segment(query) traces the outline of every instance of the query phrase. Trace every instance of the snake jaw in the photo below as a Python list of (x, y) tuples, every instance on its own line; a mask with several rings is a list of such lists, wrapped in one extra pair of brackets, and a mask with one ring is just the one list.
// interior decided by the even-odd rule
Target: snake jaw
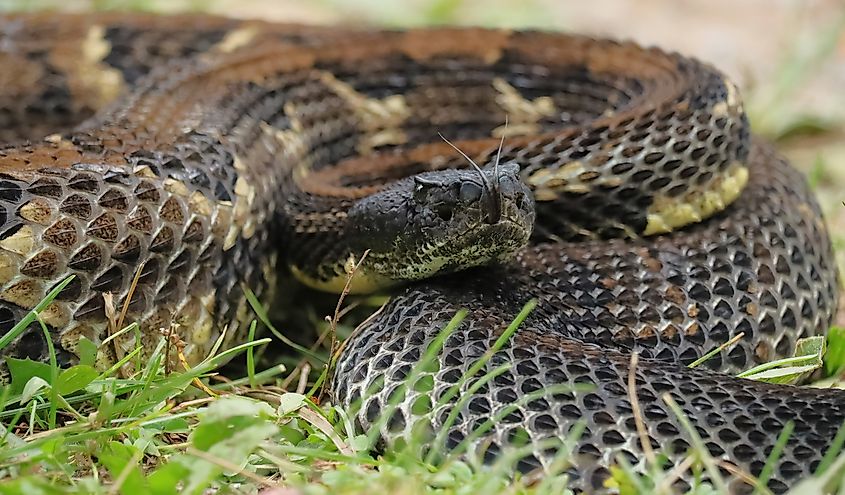
[(519, 168), (515, 163), (496, 167), (428, 172), (398, 181), (385, 189), (359, 201), (349, 211), (348, 225), (356, 227), (348, 233), (352, 252), (370, 251), (363, 265), (370, 272), (390, 280), (402, 281), (415, 280), (510, 258), (527, 243), (533, 229), (534, 211), (530, 191), (519, 179)]

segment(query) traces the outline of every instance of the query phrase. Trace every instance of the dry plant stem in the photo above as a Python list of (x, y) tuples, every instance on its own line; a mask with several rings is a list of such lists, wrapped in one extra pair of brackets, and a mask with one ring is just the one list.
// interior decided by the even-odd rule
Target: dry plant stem
[[(750, 486), (754, 487), (758, 487), (759, 483), (753, 475), (744, 471), (734, 464), (724, 460), (717, 460), (716, 462), (718, 466), (722, 468), (741, 479)], [(765, 487), (759, 486), (765, 493), (771, 495), (772, 492)]]
[[(353, 278), (370, 251), (366, 250), (357, 262), (347, 273), (346, 281), (343, 289), (338, 299), (334, 314), (331, 318), (327, 316), (326, 318), (330, 325), (329, 333), (331, 341), (330, 350), (330, 355), (334, 355), (337, 349), (337, 328), (339, 320), (342, 315), (342, 308), (344, 300), (348, 295), (351, 289), (351, 285)], [(328, 380), (323, 382), (317, 398), (318, 402), (321, 402), (326, 390)], [(329, 373), (331, 372), (332, 359), (330, 359), (326, 366)]]
[(665, 493), (667, 494), (672, 493), (672, 484), (679, 480), (682, 475), (690, 469), (696, 459), (691, 455), (684, 458), (683, 461), (674, 467), (661, 482), (660, 484), (655, 487), (655, 492), (660, 494)]
[[(204, 392), (211, 397), (217, 397), (221, 395), (208, 388), (198, 377), (193, 379), (192, 383), (198, 388)], [(183, 346), (178, 346), (177, 344), (177, 349), (179, 358), (185, 371), (190, 371), (191, 368), (183, 352)]]
[(139, 265), (135, 273), (122, 307), (119, 318), (118, 317), (116, 331), (122, 329), (127, 314), (129, 309), (130, 303), (136, 289), (144, 267), (146, 263), (142, 262)]
[[(297, 365), (285, 379), (281, 383), (279, 387), (286, 390), (302, 371), (303, 367), (308, 366), (308, 371), (309, 373), (311, 368), (307, 358), (308, 357), (303, 357), (297, 364)], [(331, 333), (331, 328), (329, 327), (321, 333), (318, 338), (310, 348), (312, 351), (317, 349)], [(356, 301), (355, 303), (349, 305), (341, 311), (340, 318), (342, 318), (349, 310), (353, 309), (359, 305)]]
[(342, 309), (339, 314), (339, 319), (341, 319), (347, 314), (351, 311), (361, 305), (360, 301), (353, 301), (347, 306)]
[(109, 292), (105, 292), (102, 296), (104, 301), (104, 309), (107, 319), (109, 323), (108, 328), (110, 336), (114, 334), (120, 329), (117, 326), (117, 314), (115, 309), (114, 298), (113, 293)]
[[(325, 340), (325, 339), (331, 335), (331, 329), (330, 327), (323, 331), (313, 345), (312, 344), (311, 350), (316, 350), (316, 348), (320, 346)], [(344, 309), (339, 316), (341, 318), (347, 313), (349, 309), (354, 308), (358, 306), (358, 302), (354, 302), (356, 303), (351, 304)]]
[(225, 376), (217, 374), (214, 374), (209, 377), (210, 380), (224, 384), (230, 384), (234, 381), (233, 380)]
[(230, 393), (234, 395), (252, 398), (272, 405), (278, 407), (281, 403), (280, 398), (283, 393), (275, 392), (264, 389), (258, 390), (250, 389)]
[(296, 392), (303, 395), (306, 389), (311, 369), (311, 365), (306, 362), (303, 366), (300, 373), (299, 380), (296, 390)]
[[(123, 303), (119, 316), (117, 314), (115, 310), (115, 301), (112, 293), (108, 292), (103, 294), (104, 306), (107, 319), (109, 323), (108, 328), (108, 337), (112, 337), (123, 329), (123, 325), (129, 308), (130, 303), (138, 284), (144, 266), (144, 262), (138, 266), (126, 297)], [(116, 362), (120, 361), (126, 356), (116, 338), (111, 343), (115, 353)], [(126, 363), (126, 366), (120, 368), (117, 372), (121, 378), (127, 378), (132, 375), (126, 367), (131, 363)]]
[(171, 410), (172, 414), (191, 407), (207, 404), (215, 400), (215, 397), (205, 397), (196, 399), (179, 403), (174, 406)]
[(332, 426), (324, 417), (310, 409), (307, 406), (299, 409), (298, 414), (301, 418), (307, 421), (328, 437), (337, 448), (340, 453), (350, 456), (354, 455), (354, 451), (350, 448), (348, 444), (341, 439)]
[(294, 369), (280, 384), (280, 388), (287, 390), (291, 383), (298, 377), (301, 372), (305, 362), (306, 362), (304, 357), (297, 365)]
[[(115, 354), (115, 362), (120, 362), (126, 355), (114, 336), (120, 331), (117, 325), (117, 321), (113, 294), (110, 292), (103, 293), (104, 307), (106, 317), (109, 323), (107, 327), (108, 335), (107, 340), (113, 349)], [(126, 366), (120, 367), (117, 371), (118, 376), (125, 379), (131, 375), (126, 368), (130, 363), (126, 363)]]
[(631, 357), (628, 375), (628, 394), (638, 434), (640, 438), (640, 442), (648, 464), (652, 467), (656, 466), (656, 457), (651, 444), (646, 426), (642, 416), (642, 411), (640, 407), (636, 390), (636, 368), (638, 364), (638, 353), (634, 352)]
[(186, 452), (189, 454), (208, 461), (221, 467), (226, 471), (238, 473), (240, 475), (264, 486), (275, 488), (284, 486), (266, 477), (262, 477), (243, 469), (239, 466), (205, 451), (189, 447)]
[(164, 355), (165, 375), (169, 375), (172, 371), (171, 366), (171, 362), (170, 358), (172, 349), (172, 345), (174, 341), (173, 336), (176, 329), (177, 325), (172, 322), (167, 331), (166, 336), (165, 352)]
[(741, 332), (732, 338), (720, 345), (716, 348), (711, 351), (706, 353), (701, 357), (688, 365), (689, 368), (694, 368), (706, 361), (715, 355), (731, 346), (740, 340), (745, 336), (745, 332)]
[(360, 332), (362, 328), (367, 327), (369, 323), (378, 317), (383, 311), (388, 303), (385, 303), (381, 306), (363, 321), (359, 323), (347, 339), (338, 346), (337, 349), (333, 350), (331, 356), (331, 360), (335, 360), (339, 355), (343, 349), (346, 342), (351, 339)]
[(351, 289), (351, 284), (354, 277), (363, 262), (366, 258), (370, 250), (366, 250), (358, 261), (347, 273), (346, 281), (343, 289), (338, 299), (334, 314), (331, 318), (326, 318), (330, 324), (331, 349), (332, 353), (336, 347), (336, 332), (339, 321), (342, 316), (342, 306), (345, 299), (348, 295)]

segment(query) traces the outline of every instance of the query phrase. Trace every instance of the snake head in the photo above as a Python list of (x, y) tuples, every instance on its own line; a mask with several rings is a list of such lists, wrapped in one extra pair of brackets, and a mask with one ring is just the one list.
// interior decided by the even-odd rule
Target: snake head
[(367, 269), (393, 281), (414, 280), (507, 259), (528, 242), (534, 223), (534, 203), (528, 187), (520, 180), (518, 164), (508, 164), (503, 166), (480, 169), (444, 170), (424, 173), (400, 180), (375, 194), (358, 201), (349, 211), (348, 236), (352, 250), (359, 252), (370, 250), (365, 263)]

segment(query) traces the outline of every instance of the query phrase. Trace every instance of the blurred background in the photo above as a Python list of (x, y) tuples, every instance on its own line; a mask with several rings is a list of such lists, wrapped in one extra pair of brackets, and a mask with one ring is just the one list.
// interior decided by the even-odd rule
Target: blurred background
[(589, 2), (552, 0), (116, 0), (0, 0), (0, 11), (29, 11), (51, 9), (59, 11), (136, 10), (165, 13), (191, 11), (246, 18), (324, 24), (339, 23), (395, 27), (437, 24), (457, 24), (566, 30), (638, 41), (696, 56), (715, 65), (730, 75), (741, 87), (755, 131), (778, 143), (779, 149), (807, 174), (818, 193), (833, 232), (841, 267), (845, 268), (845, 74), (845, 0), (594, 0)]

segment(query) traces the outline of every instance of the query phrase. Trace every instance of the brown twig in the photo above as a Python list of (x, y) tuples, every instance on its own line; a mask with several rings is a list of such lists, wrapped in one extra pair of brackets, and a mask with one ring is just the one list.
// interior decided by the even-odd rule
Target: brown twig
[[(123, 325), (129, 308), (130, 302), (138, 283), (144, 265), (143, 261), (138, 267), (134, 276), (127, 295), (122, 306), (119, 316), (116, 311), (114, 297), (113, 293), (109, 292), (103, 293), (104, 306), (105, 312), (108, 322), (108, 332), (109, 338), (112, 338), (112, 344), (115, 354), (115, 362), (118, 362), (124, 358), (125, 354), (118, 341), (119, 339), (115, 336), (123, 329)], [(129, 377), (124, 367), (116, 371), (123, 378)], [(136, 345), (142, 345), (139, 341)], [(126, 362), (126, 367), (130, 364)]]
[(217, 398), (213, 397), (204, 397), (196, 399), (178, 403), (170, 411), (170, 413), (173, 414), (181, 410), (183, 410), (193, 406), (197, 406), (205, 404), (213, 401)]
[(636, 369), (638, 362), (638, 353), (634, 352), (631, 357), (628, 375), (628, 394), (635, 422), (641, 445), (647, 461), (652, 466), (656, 466), (656, 458), (645, 423), (642, 416), (642, 411), (639, 404), (636, 389)]
[(172, 347), (175, 343), (178, 348), (178, 341), (177, 343), (178, 335), (174, 333), (178, 327), (178, 323), (172, 322), (171, 323), (167, 331), (165, 331), (165, 348), (164, 352), (165, 362), (165, 376), (168, 376), (171, 372), (171, 357)]
[[(342, 309), (344, 300), (349, 294), (351, 290), (351, 284), (355, 275), (366, 258), (370, 250), (366, 250), (358, 261), (352, 267), (347, 270), (347, 275), (345, 285), (339, 297), (333, 316), (325, 318), (330, 324), (329, 335), (331, 340), (330, 349), (330, 356), (334, 356), (334, 353), (337, 347), (337, 327), (342, 314)], [(317, 398), (318, 402), (322, 401), (328, 383), (328, 379), (322, 384)], [(331, 368), (333, 359), (330, 357), (329, 361), (326, 365), (327, 369), (327, 373), (331, 373)]]
[(330, 324), (331, 350), (335, 350), (337, 339), (336, 332), (339, 321), (343, 314), (342, 310), (343, 303), (345, 299), (350, 293), (352, 280), (369, 253), (369, 250), (366, 250), (358, 261), (351, 268), (347, 270), (347, 275), (344, 287), (340, 295), (332, 318), (326, 317)]
[(335, 359), (340, 353), (343, 349), (347, 341), (351, 339), (356, 335), (366, 326), (373, 320), (381, 314), (386, 306), (387, 303), (383, 304), (374, 312), (363, 321), (357, 325), (355, 329), (351, 333), (349, 337), (335, 350), (332, 353), (331, 359)]
[[(115, 357), (115, 362), (120, 362), (125, 356), (123, 350), (117, 341), (118, 339), (116, 336), (120, 329), (117, 326), (117, 320), (113, 294), (109, 291), (102, 294), (104, 305), (104, 309), (106, 317), (108, 321), (107, 330), (108, 336), (106, 340), (110, 343), (114, 351)], [(128, 378), (123, 366), (117, 372), (121, 378)]]
[[(285, 379), (279, 385), (281, 389), (286, 390), (293, 381), (298, 377), (301, 372), (303, 367), (307, 365), (310, 372), (310, 364), (307, 358), (303, 357)], [(308, 348), (313, 351), (316, 350), (325, 340), (331, 333), (331, 326), (329, 326), (320, 334), (318, 339)], [(339, 316), (340, 319), (351, 310), (358, 306), (357, 301), (342, 310)]]
[(129, 309), (130, 303), (136, 289), (143, 269), (145, 265), (145, 262), (141, 262), (138, 267), (135, 273), (122, 307), (117, 323), (117, 331), (123, 328), (124, 321)]
[[(182, 343), (181, 339), (176, 343), (176, 347), (178, 354), (179, 359), (185, 371), (190, 371), (191, 367), (188, 362), (186, 357), (183, 352), (184, 348), (184, 343)], [(203, 383), (199, 378), (200, 377), (196, 377), (191, 381), (195, 386), (204, 392), (211, 397), (218, 397), (220, 394), (212, 390)]]
[(298, 376), (302, 369), (306, 361), (304, 357), (291, 372), (279, 385), (280, 389), (287, 390), (290, 385)]

